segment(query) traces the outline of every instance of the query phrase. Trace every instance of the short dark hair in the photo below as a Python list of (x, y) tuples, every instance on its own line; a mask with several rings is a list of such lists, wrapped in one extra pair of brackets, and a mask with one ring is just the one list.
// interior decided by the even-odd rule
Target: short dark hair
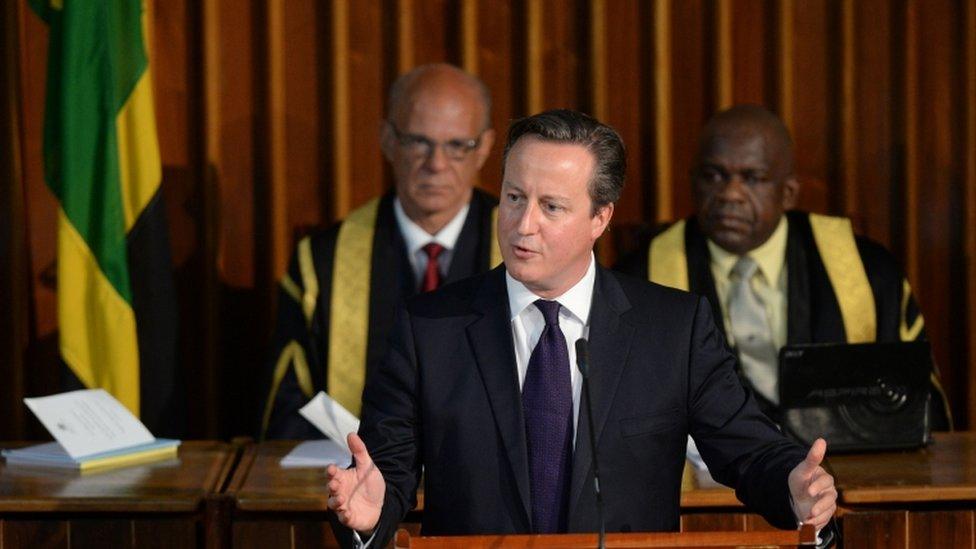
[(523, 136), (531, 135), (545, 141), (581, 145), (593, 154), (596, 161), (593, 175), (588, 186), (594, 214), (601, 208), (619, 200), (624, 183), (626, 168), (626, 157), (624, 144), (618, 133), (611, 127), (584, 113), (566, 109), (547, 111), (513, 121), (509, 128), (507, 141), (503, 155), (503, 165), (507, 160), (510, 151)]

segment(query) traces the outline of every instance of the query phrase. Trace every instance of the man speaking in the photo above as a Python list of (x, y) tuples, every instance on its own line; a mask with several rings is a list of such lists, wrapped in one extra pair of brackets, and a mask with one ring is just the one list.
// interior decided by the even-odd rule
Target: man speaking
[(386, 362), (366, 381), (360, 435), (348, 435), (356, 466), (345, 470), (329, 467), (330, 509), (367, 544), (386, 544), (407, 511), (415, 505), (415, 495), (423, 470), (425, 500), (422, 533), (432, 535), (582, 532), (599, 530), (587, 420), (581, 418), (581, 377), (575, 365), (576, 339), (589, 339), (589, 384), (607, 532), (678, 530), (681, 475), (687, 436), (692, 435), (716, 480), (736, 488), (738, 498), (778, 528), (795, 528), (800, 521), (823, 527), (836, 509), (833, 478), (820, 467), (827, 445), (819, 439), (808, 452), (783, 437), (763, 415), (734, 372), (735, 359), (715, 325), (708, 303), (699, 297), (608, 271), (596, 265), (591, 248), (609, 224), (624, 181), (625, 159), (622, 141), (613, 129), (581, 113), (562, 110), (543, 113), (512, 123), (506, 144), (498, 232), (504, 266), (413, 299), (398, 314)]

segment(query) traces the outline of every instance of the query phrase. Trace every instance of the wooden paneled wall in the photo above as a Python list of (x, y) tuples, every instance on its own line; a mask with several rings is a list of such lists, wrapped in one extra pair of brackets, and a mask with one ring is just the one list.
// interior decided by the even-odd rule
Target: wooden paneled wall
[(26, 249), (24, 239), (24, 209), (22, 189), (23, 174), (18, 105), (19, 79), (17, 60), (17, 33), (10, 31), (17, 28), (16, 12), (13, 5), (5, 4), (0, 10), (0, 419), (0, 435), (8, 428), (23, 425), (26, 409), (19, 399), (25, 391), (25, 376), (23, 355), (27, 345), (28, 308)]
[[(762, 103), (780, 113), (794, 133), (804, 208), (852, 217), (860, 231), (888, 246), (903, 263), (921, 303), (958, 424), (976, 427), (976, 118), (976, 0), (193, 0), (147, 0), (151, 26), (151, 54), (167, 204), (181, 312), (181, 358), (191, 402), (189, 438), (247, 433), (265, 392), (259, 380), (273, 318), (275, 281), (285, 268), (296, 234), (310, 226), (328, 224), (389, 186), (389, 173), (378, 144), (386, 90), (396, 75), (418, 64), (447, 60), (482, 76), (494, 94), (493, 126), (503, 133), (510, 119), (555, 106), (585, 110), (619, 128), (628, 146), (630, 172), (624, 195), (616, 210), (615, 230), (682, 217), (692, 210), (688, 171), (699, 129), (716, 109), (742, 102)], [(4, 247), (2, 297), (30, 288), (24, 307), (4, 307), (1, 326), (15, 325), (24, 338), (4, 335), (2, 380), (16, 380), (12, 395), (3, 390), (3, 411), (24, 392), (56, 391), (56, 320), (53, 274), (56, 205), (43, 183), (40, 156), (47, 34), (39, 20), (19, 1), (5, 9), (4, 37), (16, 51), (3, 57), (4, 134), (15, 142), (4, 146), (3, 203), (0, 231)], [(481, 185), (497, 192), (500, 178), (500, 144), (482, 174)], [(26, 419), (0, 418), (1, 437), (23, 436)], [(607, 261), (620, 251), (608, 245), (600, 254)]]

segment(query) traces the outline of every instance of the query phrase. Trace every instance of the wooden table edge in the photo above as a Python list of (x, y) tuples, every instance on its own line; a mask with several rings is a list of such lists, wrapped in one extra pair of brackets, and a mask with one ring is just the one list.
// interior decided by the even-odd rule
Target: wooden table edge
[(845, 504), (902, 503), (943, 502), (976, 501), (976, 488), (969, 486), (959, 486), (927, 487), (915, 486), (893, 487), (881, 486), (883, 487), (864, 487), (849, 489), (838, 487), (838, 501)]

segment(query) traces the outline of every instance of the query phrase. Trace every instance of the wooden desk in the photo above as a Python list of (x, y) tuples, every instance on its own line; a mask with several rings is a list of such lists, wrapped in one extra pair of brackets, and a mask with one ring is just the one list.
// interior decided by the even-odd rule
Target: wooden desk
[[(324, 468), (281, 469), (279, 461), (296, 443), (283, 441), (238, 447), (216, 442), (187, 442), (181, 447), (178, 461), (157, 463), (86, 475), (46, 470), (26, 470), (0, 465), (0, 548), (93, 546), (138, 547), (147, 545), (169, 547), (226, 547), (272, 549), (279, 547), (337, 547), (329, 521), (335, 517), (328, 512)], [(937, 434), (932, 445), (920, 451), (829, 457), (840, 494), (838, 519), (848, 547), (972, 547), (976, 542), (974, 527), (976, 504), (976, 433)], [(761, 531), (770, 528), (760, 517), (746, 512), (728, 488), (710, 488), (683, 492), (681, 500), (681, 531)]]
[(918, 451), (866, 455), (834, 456), (829, 459), (839, 492), (840, 519), (846, 545), (853, 547), (972, 547), (976, 542), (974, 534), (974, 511), (976, 507), (976, 432), (959, 433), (936, 433), (932, 444)]
[(776, 530), (763, 518), (757, 514), (747, 512), (744, 506), (736, 497), (733, 490), (722, 486), (709, 488), (695, 489), (682, 492), (680, 503), (680, 532), (748, 531), (763, 531)]
[[(207, 517), (207, 497), (220, 491), (233, 466), (234, 451), (231, 446), (217, 442), (186, 442), (181, 445), (177, 459), (83, 475), (75, 472), (33, 468), (9, 467), (0, 461), (0, 547), (7, 549), (26, 547), (204, 547), (216, 534), (217, 525)], [(4, 449), (26, 444), (0, 444)]]
[[(936, 433), (932, 444), (922, 450), (899, 452), (830, 456), (828, 460), (839, 492), (837, 517), (847, 546), (877, 548), (940, 547), (973, 547), (976, 543), (976, 432)], [(746, 513), (730, 489), (723, 488), (690, 490), (681, 494), (682, 531), (737, 530), (755, 530), (769, 527), (761, 517)]]
[(246, 447), (225, 495), (232, 500), (231, 546), (235, 548), (273, 549), (280, 547), (301, 547), (306, 548), (339, 547), (328, 521), (333, 518), (327, 507), (328, 492), (325, 481), (325, 468), (281, 468), (279, 462), (297, 443), (293, 441), (272, 441)]

